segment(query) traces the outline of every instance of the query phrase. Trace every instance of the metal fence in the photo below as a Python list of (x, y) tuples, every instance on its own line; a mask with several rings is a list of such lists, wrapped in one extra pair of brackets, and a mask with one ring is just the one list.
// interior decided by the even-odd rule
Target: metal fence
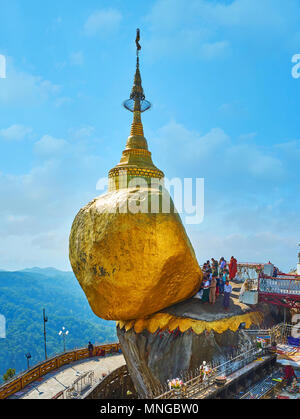
[(93, 385), (91, 389), (86, 392), (80, 399), (119, 399), (138, 398), (138, 394), (137, 394), (135, 389), (126, 364), (116, 369), (109, 374), (99, 382)]
[(291, 324), (281, 323), (269, 329), (255, 330), (244, 330), (244, 333), (250, 337), (255, 338), (258, 336), (262, 337), (265, 336), (270, 336), (271, 343), (282, 344), (288, 344), (288, 337), (300, 337), (300, 324)]
[(88, 371), (83, 374), (76, 379), (73, 383), (65, 392), (65, 398), (68, 399), (77, 399), (81, 397), (83, 393), (87, 391), (89, 387), (92, 387), (95, 382), (95, 376), (94, 371)]
[[(215, 363), (215, 366), (211, 369), (209, 374), (203, 376), (201, 369), (201, 366), (194, 371), (198, 374), (186, 382), (184, 379), (184, 383), (181, 390), (172, 389), (153, 398), (158, 399), (168, 399), (189, 398), (193, 398), (197, 394), (201, 393), (209, 387), (214, 384), (215, 380), (218, 376), (228, 376), (240, 369), (249, 364), (263, 354), (263, 350), (255, 346), (251, 349), (245, 352), (241, 352), (236, 356), (232, 357), (223, 363)], [(207, 364), (208, 370), (211, 364)]]
[(276, 390), (282, 387), (282, 382), (277, 381), (282, 376), (281, 372), (278, 368), (277, 370), (273, 372), (266, 378), (253, 386), (249, 391), (242, 395), (241, 399), (261, 399), (265, 398)]
[(278, 278), (260, 278), (259, 285), (259, 290), (260, 292), (276, 294), (287, 295), (300, 295), (300, 280), (294, 278), (284, 277), (280, 277)]

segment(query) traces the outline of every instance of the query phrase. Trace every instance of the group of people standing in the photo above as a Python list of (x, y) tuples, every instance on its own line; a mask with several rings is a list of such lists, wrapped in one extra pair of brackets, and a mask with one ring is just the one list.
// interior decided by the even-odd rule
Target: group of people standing
[(230, 280), (234, 279), (237, 273), (237, 261), (232, 255), (229, 265), (223, 256), (219, 262), (213, 258), (205, 263), (204, 264), (202, 269), (203, 273), (203, 281), (200, 288), (199, 293), (201, 299), (203, 303), (215, 304), (217, 298), (221, 295), (223, 295), (223, 308), (228, 311), (230, 299), (230, 295), (232, 291), (232, 287), (230, 283)]

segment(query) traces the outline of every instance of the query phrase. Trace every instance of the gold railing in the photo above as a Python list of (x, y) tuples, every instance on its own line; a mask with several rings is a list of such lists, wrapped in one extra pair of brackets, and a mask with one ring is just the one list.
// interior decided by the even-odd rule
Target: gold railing
[[(89, 358), (90, 354), (88, 348), (82, 348), (67, 352), (53, 357), (40, 363), (14, 378), (10, 381), (0, 386), (0, 399), (4, 399), (21, 390), (29, 384), (35, 381), (39, 378), (54, 370), (58, 369), (62, 366), (82, 359)], [(92, 356), (104, 356), (108, 354), (112, 354), (118, 352), (120, 349), (120, 343), (113, 343), (111, 344), (107, 344), (96, 346), (94, 348)]]

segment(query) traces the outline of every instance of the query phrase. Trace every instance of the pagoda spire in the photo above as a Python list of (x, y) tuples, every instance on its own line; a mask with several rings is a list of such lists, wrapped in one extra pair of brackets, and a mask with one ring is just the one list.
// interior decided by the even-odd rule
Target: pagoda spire
[(136, 63), (136, 70), (134, 78), (134, 81), (130, 96), (130, 99), (126, 100), (123, 104), (124, 107), (131, 112), (133, 112), (133, 119), (130, 136), (140, 136), (144, 137), (143, 127), (141, 119), (141, 113), (151, 108), (151, 103), (145, 100), (145, 96), (144, 91), (142, 85), (142, 81), (140, 72), (139, 57), (139, 53), (141, 49), (140, 40), (140, 31), (141, 30), (137, 29), (136, 44), (136, 54), (137, 58)]
[[(133, 116), (133, 122), (131, 127), (131, 131), (130, 135), (139, 135), (144, 136), (143, 127), (141, 119), (141, 102), (145, 101), (145, 95), (143, 90), (141, 77), (139, 67), (139, 58), (138, 54), (139, 50), (137, 50), (137, 61), (136, 70), (133, 87), (131, 92), (130, 99), (134, 101)], [(146, 109), (150, 109), (151, 105), (149, 101), (149, 107)], [(126, 109), (128, 109), (125, 105), (125, 101), (124, 105)]]
[[(162, 179), (164, 176), (163, 172), (156, 168), (152, 161), (151, 153), (148, 149), (147, 141), (145, 137), (141, 117), (141, 113), (151, 108), (151, 103), (145, 99), (145, 95), (142, 85), (142, 81), (140, 72), (139, 53), (141, 49), (140, 42), (140, 30), (137, 29), (136, 45), (137, 47), (136, 55), (137, 53), (136, 70), (133, 85), (129, 99), (122, 104), (126, 109), (133, 113), (133, 121), (131, 127), (130, 135), (127, 141), (125, 150), (123, 151), (120, 163), (109, 172), (109, 190), (111, 190), (128, 187), (128, 181), (133, 178), (140, 177), (145, 178), (147, 182), (153, 178)], [(124, 180), (124, 175), (128, 176), (125, 183)], [(118, 178), (122, 175), (122, 181)]]

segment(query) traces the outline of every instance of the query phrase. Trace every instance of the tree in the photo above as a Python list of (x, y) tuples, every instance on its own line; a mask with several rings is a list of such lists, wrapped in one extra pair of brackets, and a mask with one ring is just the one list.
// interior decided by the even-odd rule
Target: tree
[(9, 380), (15, 375), (16, 371), (17, 370), (9, 368), (5, 374), (3, 376), (4, 381), (8, 381)]

